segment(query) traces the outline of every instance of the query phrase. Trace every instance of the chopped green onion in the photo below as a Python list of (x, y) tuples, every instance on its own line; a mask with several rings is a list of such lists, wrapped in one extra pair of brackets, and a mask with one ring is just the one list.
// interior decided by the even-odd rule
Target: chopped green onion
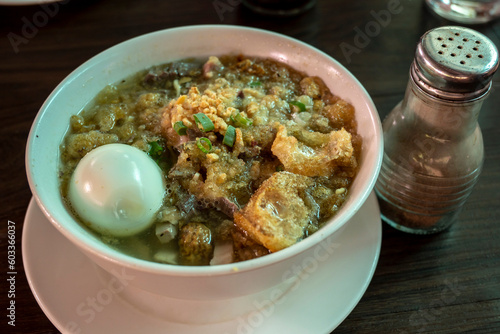
[(207, 138), (205, 137), (201, 137), (197, 139), (196, 143), (198, 147), (203, 153), (207, 153), (211, 151), (212, 147), (211, 141)]
[(302, 102), (296, 101), (291, 101), (290, 104), (295, 106), (299, 108), (300, 112), (302, 112), (306, 111), (306, 106)]
[(158, 141), (148, 143), (149, 147), (149, 151), (147, 153), (160, 167), (163, 170), (167, 172), (173, 167), (177, 160), (177, 155), (170, 146), (163, 146), (162, 141), (158, 140)]
[(148, 154), (151, 158), (157, 162), (159, 161), (162, 154), (163, 154), (164, 148), (160, 145), (159, 141), (154, 141), (156, 142), (149, 142), (150, 150), (149, 148)]
[(229, 125), (224, 136), (223, 140), (223, 144), (227, 145), (228, 146), (233, 147), (236, 137), (236, 133), (235, 128), (231, 125)]
[(174, 129), (177, 133), (178, 135), (183, 136), (181, 135), (186, 135), (187, 129), (188, 128), (184, 125), (182, 121), (177, 121), (174, 125)]
[(194, 118), (196, 123), (201, 125), (203, 131), (206, 132), (211, 131), (214, 129), (214, 125), (212, 121), (203, 113), (198, 113), (193, 115)]
[(240, 113), (236, 113), (236, 114), (231, 116), (230, 119), (238, 126), (247, 127), (252, 125), (253, 124), (252, 120), (244, 116)]
[(249, 85), (251, 87), (255, 87), (262, 86), (262, 82), (258, 81), (252, 81), (254, 82), (250, 82)]

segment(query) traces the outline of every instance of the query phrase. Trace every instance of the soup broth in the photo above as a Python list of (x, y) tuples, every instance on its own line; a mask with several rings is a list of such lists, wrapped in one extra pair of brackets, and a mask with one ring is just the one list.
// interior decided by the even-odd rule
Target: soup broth
[(286, 248), (315, 232), (339, 210), (349, 193), (350, 186), (357, 172), (362, 140), (357, 133), (353, 107), (330, 91), (319, 77), (310, 77), (274, 60), (231, 55), (204, 59), (187, 59), (155, 66), (107, 87), (81, 112), (70, 117), (70, 129), (61, 146), (61, 192), (69, 208), (68, 187), (72, 174), (81, 159), (96, 147), (112, 143), (122, 143), (131, 145), (149, 154), (162, 169), (167, 186), (163, 204), (150, 228), (134, 236), (122, 237), (95, 233), (104, 242), (125, 253), (145, 260), (182, 265), (209, 265), (247, 260)]

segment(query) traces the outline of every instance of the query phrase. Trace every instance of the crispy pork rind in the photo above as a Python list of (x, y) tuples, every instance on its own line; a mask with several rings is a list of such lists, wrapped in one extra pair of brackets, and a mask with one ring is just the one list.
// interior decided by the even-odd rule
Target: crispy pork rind
[(280, 125), (271, 149), (273, 153), (280, 161), (284, 166), (286, 171), (306, 176), (328, 176), (332, 174), (336, 166), (346, 166), (350, 164), (353, 153), (353, 148), (351, 140), (351, 134), (344, 129), (333, 131), (328, 134), (316, 132), (308, 132), (304, 131), (301, 133), (302, 141), (287, 133), (287, 129), (284, 125)]
[(264, 182), (254, 194), (246, 206), (241, 211), (234, 213), (234, 220), (236, 225), (243, 230), (254, 240), (261, 244), (272, 252), (275, 252), (290, 246), (301, 240), (304, 236), (308, 225), (310, 222), (310, 208), (304, 199), (306, 196), (306, 190), (314, 184), (311, 178), (286, 172), (277, 172)]

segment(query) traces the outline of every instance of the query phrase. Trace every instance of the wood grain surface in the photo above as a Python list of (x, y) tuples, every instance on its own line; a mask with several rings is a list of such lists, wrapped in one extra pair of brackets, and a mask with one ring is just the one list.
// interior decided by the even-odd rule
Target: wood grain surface
[[(438, 26), (454, 24), (432, 15), (421, 0), (362, 0), (358, 1), (320, 0), (312, 10), (296, 17), (282, 18), (259, 16), (244, 8), (238, 0), (196, 0), (176, 1), (154, 0), (66, 0), (56, 5), (0, 6), (0, 148), (1, 152), (0, 251), (1, 274), (0, 285), (1, 333), (58, 333), (37, 303), (28, 285), (22, 264), (21, 243), (24, 217), (31, 195), (25, 173), (24, 158), (26, 141), (31, 124), (40, 106), (60, 81), (79, 65), (99, 52), (127, 39), (156, 30), (195, 24), (231, 24), (263, 28), (290, 36), (310, 44), (334, 57), (355, 75), (371, 95), (382, 118), (402, 99), (408, 78), (408, 73), (418, 39), (427, 30)], [(492, 91), (478, 118), (483, 132), (486, 159), (483, 172), (456, 225), (446, 232), (426, 237), (403, 234), (384, 224), (380, 259), (373, 279), (364, 296), (350, 315), (340, 324), (334, 333), (500, 333), (500, 76), (496, 74)], [(15, 222), (16, 242), (16, 327), (8, 326), (8, 253), (8, 221)], [(500, 47), (500, 22), (475, 27)], [(356, 45), (359, 32), (371, 29), (369, 39)], [(382, 10), (391, 14), (383, 21), (377, 20)], [(217, 2), (226, 4), (223, 10), (217, 9)], [(356, 48), (346, 53), (346, 45)]]

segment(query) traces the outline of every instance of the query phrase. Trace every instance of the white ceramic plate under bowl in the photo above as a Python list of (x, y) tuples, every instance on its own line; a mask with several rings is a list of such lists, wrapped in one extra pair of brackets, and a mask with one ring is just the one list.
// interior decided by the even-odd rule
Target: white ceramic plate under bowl
[(53, 227), (43, 214), (33, 199), (29, 205), (25, 219), (22, 242), (24, 266), (31, 289), (38, 303), (51, 322), (63, 333), (100, 334), (118, 333), (125, 334), (139, 333), (152, 334), (161, 333), (248, 334), (285, 333), (289, 334), (318, 333), (329, 333), (341, 323), (355, 307), (365, 292), (373, 275), (378, 260), (381, 244), (381, 226), (379, 207), (373, 192), (362, 207), (340, 232), (333, 235), (330, 241), (331, 254), (319, 249), (314, 261), (303, 262), (303, 270), (289, 291), (277, 301), (255, 305), (255, 311), (225, 322), (200, 325), (176, 323), (143, 313), (120, 297), (126, 290), (117, 291), (111, 283), (102, 279), (95, 265)]

